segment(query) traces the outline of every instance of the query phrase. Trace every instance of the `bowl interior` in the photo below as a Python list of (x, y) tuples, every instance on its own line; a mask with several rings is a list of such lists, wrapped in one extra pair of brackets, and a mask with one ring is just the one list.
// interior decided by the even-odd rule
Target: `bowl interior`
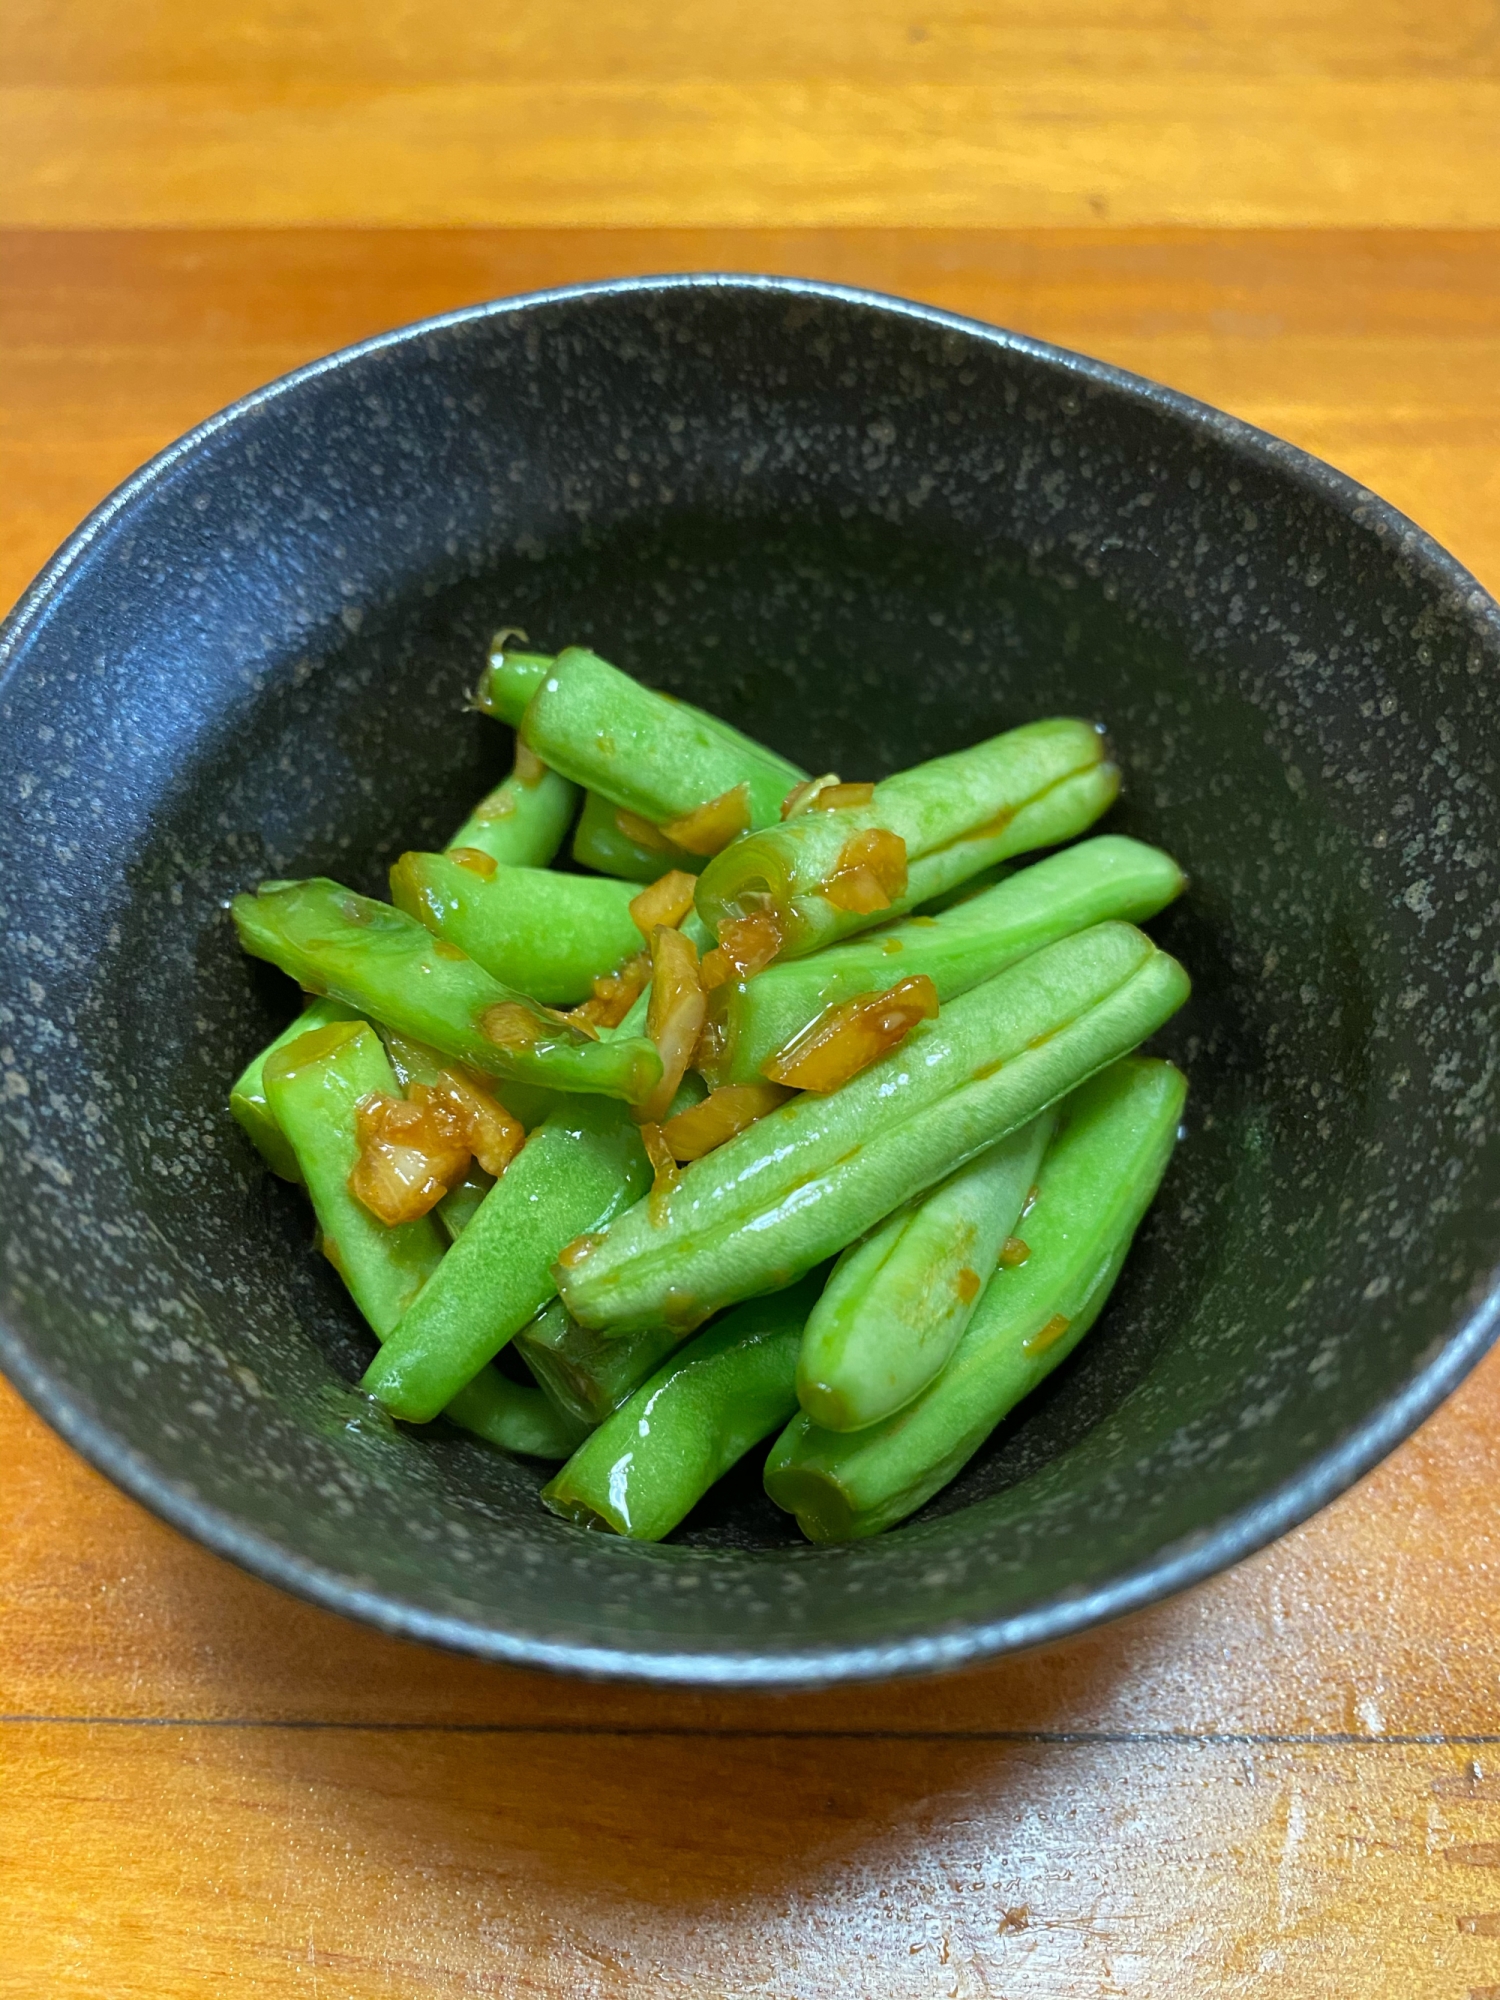
[[(494, 1653), (634, 1672), (776, 1680), (926, 1663), (1045, 1634), (1233, 1554), (1309, 1506), (1413, 1422), (1435, 1361), (1456, 1375), (1488, 1337), (1475, 1311), (1496, 1260), (1495, 607), (1412, 530), (1299, 455), (1089, 365), (945, 321), (797, 286), (631, 287), (492, 311), (391, 340), (250, 404), (158, 470), (98, 525), (13, 633), (2, 763), (23, 804), (6, 827), (5, 1134), (10, 1369), (53, 1419), (155, 1505), (254, 1567), (393, 1626)], [(588, 1536), (539, 1509), (542, 1469), (492, 1453), (444, 1425), (397, 1432), (348, 1395), (371, 1343), (311, 1238), (301, 1196), (264, 1173), (223, 1107), (229, 1078), (294, 1006), (288, 982), (239, 956), (224, 903), (260, 877), (330, 872), (373, 894), (402, 848), (439, 844), (508, 761), (509, 733), (464, 707), (490, 630), (505, 622), (552, 646), (577, 640), (819, 768), (870, 778), (1035, 716), (1073, 711), (1107, 723), (1127, 780), (1112, 826), (1167, 845), (1191, 873), (1191, 895), (1152, 928), (1195, 976), (1194, 999), (1160, 1042), (1192, 1080), (1187, 1136), (1107, 1313), (1078, 1353), (911, 1524), (868, 1545), (817, 1551), (762, 1496), (756, 1453), (659, 1549)]]

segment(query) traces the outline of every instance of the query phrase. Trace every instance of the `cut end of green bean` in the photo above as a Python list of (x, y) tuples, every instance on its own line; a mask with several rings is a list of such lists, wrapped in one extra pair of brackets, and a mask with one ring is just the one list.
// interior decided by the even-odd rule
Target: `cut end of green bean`
[[(769, 1461), (764, 1489), (778, 1508), (794, 1516), (803, 1535), (813, 1543), (839, 1543), (861, 1538), (861, 1531), (854, 1507), (841, 1487), (819, 1468), (792, 1463), (771, 1465)], [(810, 1418), (794, 1417), (785, 1437), (800, 1441), (804, 1430), (815, 1430)], [(781, 1446), (781, 1440), (771, 1453), (773, 1462)]]
[(489, 657), (473, 697), (474, 706), (481, 711), (514, 727), (518, 725), (527, 705), (553, 663), (553, 656), (521, 649), (512, 643), (516, 635), (502, 631), (492, 642)]
[(542, 1488), (540, 1497), (544, 1506), (552, 1513), (576, 1526), (596, 1532), (622, 1533), (612, 1520), (597, 1512), (582, 1499), (554, 1479)]

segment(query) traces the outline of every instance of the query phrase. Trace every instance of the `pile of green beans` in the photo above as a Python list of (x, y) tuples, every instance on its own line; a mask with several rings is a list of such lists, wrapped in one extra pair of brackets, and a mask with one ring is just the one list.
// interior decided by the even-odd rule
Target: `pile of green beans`
[[(549, 655), (506, 633), (492, 643), (473, 706), (515, 731), (515, 771), (475, 806), (442, 853), (403, 853), (383, 903), (324, 878), (263, 883), (232, 904), (240, 942), (302, 988), (302, 1010), (239, 1074), (229, 1109), (270, 1170), (307, 1192), (321, 1249), (378, 1343), (360, 1387), (403, 1424), (454, 1423), (490, 1447), (558, 1464), (539, 1498), (564, 1520), (638, 1540), (670, 1535), (725, 1472), (769, 1439), (765, 1490), (816, 1542), (864, 1537), (898, 1524), (953, 1479), (1010, 1411), (1069, 1354), (1098, 1315), (1170, 1160), (1187, 1087), (1173, 1065), (1138, 1052), (1187, 999), (1188, 975), (1140, 929), (1186, 887), (1172, 858), (1134, 839), (1088, 831), (1116, 797), (1121, 777), (1094, 722), (1037, 721), (871, 784), (808, 773), (705, 711), (651, 690), (583, 647)], [(408, 1201), (392, 1207), (372, 1157)]]

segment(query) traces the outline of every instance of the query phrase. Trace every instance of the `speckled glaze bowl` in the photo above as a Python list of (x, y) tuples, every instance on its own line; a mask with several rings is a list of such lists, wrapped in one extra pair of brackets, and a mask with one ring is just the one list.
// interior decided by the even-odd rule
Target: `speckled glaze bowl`
[[(661, 1680), (781, 1686), (940, 1667), (1066, 1634), (1212, 1573), (1306, 1516), (1389, 1450), (1450, 1390), (1494, 1338), (1500, 1236), (1499, 609), (1451, 559), (1382, 502), (1304, 454), (1175, 394), (1047, 346), (906, 304), (798, 282), (698, 277), (612, 284), (487, 306), (376, 340), (300, 372), (209, 422), (127, 484), (64, 548), (3, 635), (2, 1360), (20, 1391), (91, 1461), (179, 1528), (266, 1578), (389, 1630), (495, 1658)], [(228, 1079), (293, 1006), (290, 985), (238, 954), (224, 904), (257, 878), (326, 871), (376, 894), (400, 849), (437, 843), (508, 762), (509, 734), (464, 707), (489, 631), (505, 622), (550, 645), (584, 640), (651, 682), (704, 703), (814, 768), (872, 777), (1031, 717), (1070, 710), (1108, 721), (1128, 779), (1113, 825), (1170, 847), (1192, 874), (1190, 897), (1154, 928), (1195, 974), (1196, 996), (1164, 1040), (1193, 1082), (1188, 1135), (1104, 1320), (951, 1488), (896, 1533), (847, 1548), (810, 1548), (759, 1493), (757, 1454), (661, 1547), (584, 1534), (538, 1507), (541, 1474), (438, 1424), (419, 1434), (368, 1421), (348, 1393), (369, 1341), (311, 1238), (299, 1195), (266, 1175), (224, 1110)]]

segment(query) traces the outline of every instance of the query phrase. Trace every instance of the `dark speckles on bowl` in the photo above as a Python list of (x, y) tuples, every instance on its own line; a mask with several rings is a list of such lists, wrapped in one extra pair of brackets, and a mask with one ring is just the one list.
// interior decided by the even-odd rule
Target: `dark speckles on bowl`
[[(369, 344), (253, 397), (164, 456), (106, 505), (59, 558), (7, 628), (3, 672), (3, 1361), (24, 1394), (93, 1461), (183, 1529), (263, 1575), (378, 1624), (494, 1657), (661, 1678), (783, 1684), (939, 1666), (1067, 1632), (1217, 1569), (1308, 1513), (1405, 1435), (1492, 1339), (1500, 1236), (1500, 884), (1500, 611), (1463, 571), (1383, 503), (1291, 448), (1115, 370), (939, 314), (799, 283), (702, 279), (620, 284), (485, 308)], [(488, 631), (504, 621), (549, 644), (584, 639), (655, 684), (701, 700), (815, 768), (869, 777), (1035, 715), (1073, 710), (1108, 721), (1128, 782), (1114, 824), (1170, 846), (1192, 873), (1192, 894), (1157, 930), (1196, 975), (1195, 998), (1166, 1039), (1193, 1079), (1188, 1135), (1107, 1317), (1076, 1357), (926, 1512), (897, 1533), (840, 1551), (800, 1546), (745, 1469), (658, 1549), (583, 1534), (535, 1504), (541, 1474), (445, 1429), (397, 1433), (346, 1393), (369, 1343), (321, 1259), (297, 1194), (265, 1176), (223, 1109), (227, 1080), (291, 1006), (290, 989), (237, 954), (224, 901), (260, 876), (327, 871), (374, 890), (398, 850), (442, 838), (507, 759), (506, 734), (464, 707)]]

